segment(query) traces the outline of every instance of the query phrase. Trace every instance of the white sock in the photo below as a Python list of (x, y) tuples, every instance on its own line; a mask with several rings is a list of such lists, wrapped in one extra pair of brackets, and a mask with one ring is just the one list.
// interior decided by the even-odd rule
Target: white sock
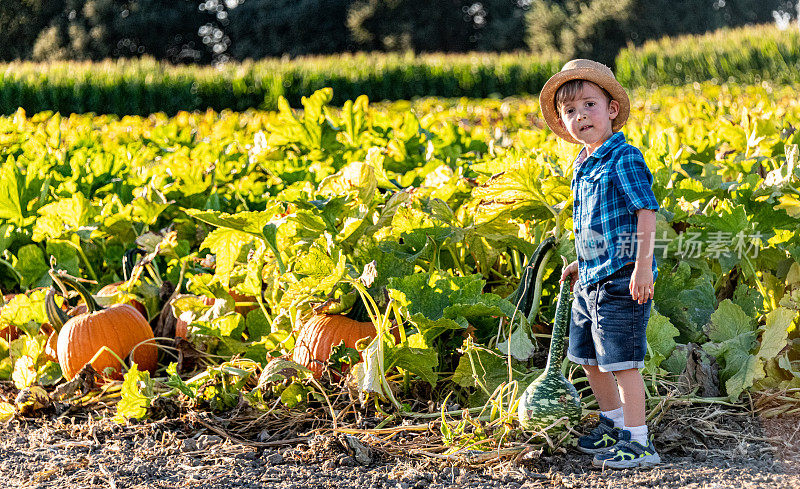
[(614, 422), (614, 427), (622, 429), (624, 425), (624, 419), (623, 408), (621, 407), (614, 410), (608, 411), (601, 411), (602, 415), (610, 419)]
[(648, 436), (648, 429), (647, 425), (640, 425), (642, 426), (628, 427), (623, 428), (631, 433), (631, 440), (639, 442), (643, 446), (647, 447), (649, 443)]

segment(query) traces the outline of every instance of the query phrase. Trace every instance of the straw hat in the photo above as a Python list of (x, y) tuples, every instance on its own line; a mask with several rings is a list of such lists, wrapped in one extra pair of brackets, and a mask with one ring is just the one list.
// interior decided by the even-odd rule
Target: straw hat
[(612, 124), (612, 130), (616, 132), (623, 127), (629, 115), (630, 109), (630, 103), (626, 91), (616, 79), (611, 69), (605, 65), (595, 61), (584, 59), (573, 59), (565, 64), (561, 71), (551, 77), (545, 84), (540, 94), (540, 105), (545, 121), (552, 131), (565, 140), (572, 143), (579, 144), (558, 122), (559, 116), (555, 106), (555, 95), (559, 87), (569, 81), (579, 79), (591, 81), (608, 91), (612, 98), (620, 104), (619, 112)]

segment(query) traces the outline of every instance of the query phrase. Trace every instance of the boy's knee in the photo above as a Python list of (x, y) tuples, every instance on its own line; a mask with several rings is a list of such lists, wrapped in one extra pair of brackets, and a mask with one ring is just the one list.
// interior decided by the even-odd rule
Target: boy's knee
[(582, 365), (583, 368), (585, 373), (589, 376), (594, 375), (599, 375), (605, 373), (601, 371), (597, 365)]
[(619, 377), (641, 376), (641, 374), (640, 369), (636, 368), (629, 368), (631, 369), (627, 369), (619, 370), (611, 372), (612, 373), (617, 377)]

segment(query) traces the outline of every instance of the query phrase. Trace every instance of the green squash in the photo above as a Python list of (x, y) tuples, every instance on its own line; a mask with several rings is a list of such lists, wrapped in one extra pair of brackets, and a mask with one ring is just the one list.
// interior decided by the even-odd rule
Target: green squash
[(574, 425), (580, 421), (582, 411), (580, 398), (575, 388), (564, 376), (561, 372), (561, 368), (565, 355), (565, 341), (571, 309), (570, 294), (570, 278), (562, 282), (557, 304), (549, 353), (545, 371), (532, 383), (528, 387), (520, 398), (518, 410), (518, 416), (521, 426), (528, 430), (540, 430), (548, 427), (561, 418), (566, 417), (569, 424)]
[(542, 283), (547, 261), (554, 252), (557, 243), (554, 237), (549, 237), (542, 241), (530, 258), (524, 268), (518, 288), (506, 299), (515, 305), (516, 309), (523, 313), (528, 320), (529, 324), (533, 322), (538, 312), (542, 291)]

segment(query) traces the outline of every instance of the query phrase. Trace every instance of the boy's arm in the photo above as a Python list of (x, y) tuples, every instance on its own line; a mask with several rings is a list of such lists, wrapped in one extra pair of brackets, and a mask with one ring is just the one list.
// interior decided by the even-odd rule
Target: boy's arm
[(656, 222), (655, 211), (648, 209), (640, 209), (636, 211), (637, 219), (637, 234), (638, 244), (637, 255), (629, 288), (633, 299), (642, 304), (653, 297), (654, 293), (654, 287), (652, 267), (653, 255), (654, 248), (653, 243), (655, 232)]

